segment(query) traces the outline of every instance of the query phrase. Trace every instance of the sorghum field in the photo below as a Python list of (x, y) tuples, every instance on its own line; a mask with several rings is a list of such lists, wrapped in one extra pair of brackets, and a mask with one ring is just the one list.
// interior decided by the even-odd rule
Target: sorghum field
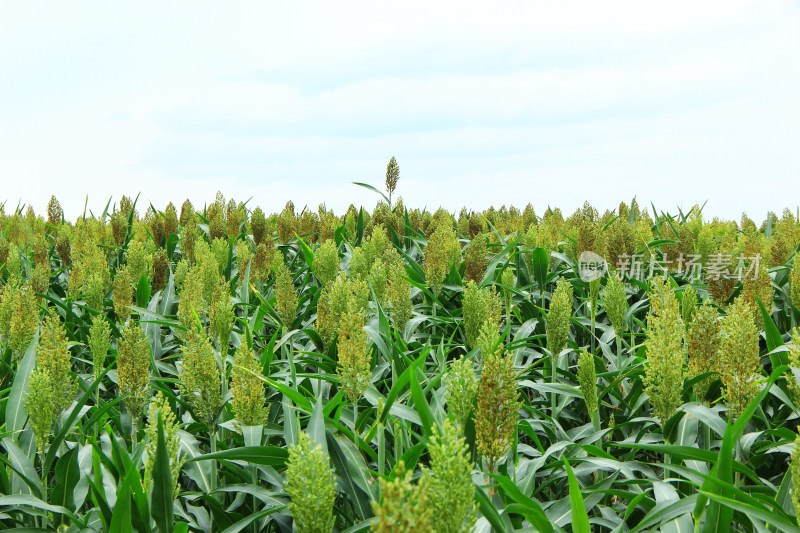
[(601, 214), (588, 203), (573, 215), (503, 207), (482, 212), (411, 209), (392, 197), (398, 176), (393, 162), (387, 173), (387, 193), (372, 211), (351, 206), (343, 215), (325, 209), (297, 211), (292, 203), (275, 215), (219, 195), (205, 206), (167, 204), (161, 211), (126, 196), (68, 222), (54, 197), (43, 215), (24, 207), (0, 210), (0, 421), (0, 525), (3, 529), (78, 531), (460, 532), (465, 531), (798, 531), (793, 483), (800, 483), (800, 451), (795, 451), (800, 385), (800, 333), (794, 331), (800, 308), (800, 221), (788, 210), (757, 223), (744, 215), (740, 222), (704, 218), (701, 207), (673, 214), (632, 202)]

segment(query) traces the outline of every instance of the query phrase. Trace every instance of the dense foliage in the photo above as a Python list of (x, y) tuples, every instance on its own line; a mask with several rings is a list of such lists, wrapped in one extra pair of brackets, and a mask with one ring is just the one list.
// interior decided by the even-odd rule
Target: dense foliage
[[(745, 215), (740, 223), (703, 219), (700, 207), (675, 216), (625, 203), (601, 216), (589, 203), (567, 219), (555, 208), (538, 217), (530, 206), (454, 214), (413, 209), (391, 200), (399, 173), (394, 159), (387, 172), (387, 196), (371, 212), (351, 206), (342, 217), (324, 208), (297, 213), (292, 203), (275, 215), (222, 196), (200, 210), (188, 203), (158, 211), (129, 198), (68, 223), (54, 197), (44, 218), (31, 209), (0, 213), (0, 448), (0, 529), (79, 531), (447, 531), (798, 531), (793, 480), (800, 483), (800, 461), (795, 446), (800, 389), (800, 333), (794, 331), (800, 305), (800, 223), (792, 213), (770, 214), (760, 228)], [(608, 259), (608, 271), (587, 271), (584, 251)]]

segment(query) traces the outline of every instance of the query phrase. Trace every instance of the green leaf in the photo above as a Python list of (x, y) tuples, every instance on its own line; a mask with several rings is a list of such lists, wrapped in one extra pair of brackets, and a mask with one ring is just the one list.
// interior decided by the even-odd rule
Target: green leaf
[(173, 482), (170, 469), (169, 458), (161, 413), (159, 411), (157, 425), (157, 441), (152, 475), (153, 483), (150, 504), (152, 517), (159, 531), (163, 533), (171, 533), (173, 524)]
[[(14, 376), (10, 394), (6, 404), (5, 414), (6, 430), (11, 433), (15, 433), (22, 430), (27, 419), (27, 413), (24, 405), (28, 389), (28, 385), (29, 377), (35, 366), (36, 346), (37, 348), (39, 333), (37, 331), (27, 349)], [(18, 443), (18, 435), (14, 434), (13, 439)]]
[(592, 533), (591, 527), (581, 491), (574, 474), (570, 466), (568, 461), (565, 456), (564, 462), (568, 477), (570, 506), (572, 511), (572, 528), (574, 533)]
[(532, 258), (533, 274), (542, 293), (544, 292), (546, 282), (549, 268), (549, 259), (547, 251), (543, 248), (539, 247), (532, 251)]
[(288, 458), (288, 451), (286, 447), (272, 446), (259, 446), (255, 447), (242, 447), (210, 453), (187, 459), (187, 463), (212, 460), (244, 461), (254, 464), (274, 466), (283, 466), (286, 462)]
[(138, 307), (145, 308), (147, 307), (150, 301), (151, 297), (151, 290), (149, 280), (146, 273), (141, 276), (138, 282), (136, 293), (136, 299)]

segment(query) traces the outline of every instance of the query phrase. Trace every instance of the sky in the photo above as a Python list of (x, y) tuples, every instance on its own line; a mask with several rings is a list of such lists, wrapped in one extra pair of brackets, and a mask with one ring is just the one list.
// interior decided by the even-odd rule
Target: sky
[(321, 202), (341, 214), (351, 203), (372, 208), (380, 197), (351, 183), (366, 182), (383, 189), (387, 161), (394, 155), (401, 169), (397, 192), (408, 207), (482, 210), (490, 206), (532, 204), (538, 214), (551, 205), (569, 214), (588, 200), (602, 212), (636, 196), (640, 203), (673, 213), (707, 202), (704, 214), (738, 220), (744, 210), (754, 219), (800, 205), (800, 1), (546, 2), (384, 2), (364, 2), (85, 2), (7, 2), (0, 4), (0, 199), (8, 211), (23, 203), (42, 213), (51, 195), (57, 196), (70, 220), (82, 214), (85, 206), (97, 213), (126, 194), (161, 209), (170, 201), (179, 206), (187, 197), (197, 206), (213, 201), (216, 191), (274, 213), (291, 199), (297, 208), (316, 209)]

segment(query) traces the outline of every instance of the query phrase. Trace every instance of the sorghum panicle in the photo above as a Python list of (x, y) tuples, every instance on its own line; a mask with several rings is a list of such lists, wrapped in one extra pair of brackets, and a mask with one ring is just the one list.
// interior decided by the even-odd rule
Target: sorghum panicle
[(276, 277), (274, 289), (276, 300), (276, 310), (285, 328), (289, 329), (296, 318), (298, 301), (296, 291), (292, 279), (291, 273), (285, 265), (282, 254), (276, 254), (273, 261), (273, 270)]
[(121, 325), (125, 325), (128, 321), (131, 315), (131, 305), (133, 301), (133, 293), (134, 295), (133, 282), (129, 270), (125, 265), (118, 270), (114, 280), (113, 301), (115, 314), (116, 314)]
[(128, 395), (124, 401), (136, 425), (139, 421), (150, 398), (150, 359), (151, 355), (149, 343), (142, 328), (136, 324), (130, 324), (122, 330), (122, 338), (119, 342), (117, 364), (117, 371), (120, 395)]
[(231, 377), (232, 381), (231, 386), (232, 399), (231, 403), (235, 417), (241, 425), (246, 426), (260, 425), (266, 422), (268, 412), (265, 406), (266, 385), (264, 381), (261, 367), (252, 350), (245, 341), (236, 350)]
[(36, 358), (37, 366), (49, 374), (52, 384), (54, 395), (54, 410), (58, 415), (71, 404), (77, 391), (77, 384), (70, 375), (72, 363), (65, 327), (61, 319), (56, 313), (51, 311), (42, 322), (42, 330), (37, 348)]
[(603, 292), (603, 296), (606, 313), (614, 329), (617, 336), (621, 337), (624, 331), (625, 318), (628, 308), (628, 304), (624, 282), (618, 277), (612, 274), (608, 279), (606, 287)]
[(476, 440), (479, 453), (488, 459), (489, 472), (493, 472), (496, 464), (510, 449), (517, 424), (519, 405), (516, 380), (512, 356), (504, 354), (502, 347), (496, 351), (484, 356), (484, 363), (477, 395), (477, 409), (475, 415)]
[(472, 531), (477, 519), (477, 508), (475, 504), (475, 487), (472, 480), (473, 463), (470, 459), (469, 448), (460, 430), (449, 420), (445, 420), (442, 431), (435, 427), (429, 446), (432, 477), (429, 482), (428, 502), (432, 512), (431, 518), (433, 530), (439, 533), (464, 533)]
[(223, 404), (221, 392), (221, 378), (214, 352), (208, 338), (204, 332), (192, 332), (183, 347), (183, 364), (180, 370), (180, 388), (183, 399), (192, 405), (197, 418), (208, 426), (212, 434), (216, 431), (216, 419)]
[(800, 329), (794, 328), (792, 332), (792, 343), (788, 346), (789, 350), (788, 354), (789, 364), (789, 369), (786, 374), (786, 380), (792, 398), (796, 405), (800, 405), (800, 383), (796, 377), (792, 369), (800, 369)]
[(296, 528), (299, 533), (328, 533), (332, 530), (334, 521), (333, 512), (336, 484), (333, 470), (330, 465), (330, 460), (319, 444), (312, 443), (308, 433), (301, 432), (297, 444), (289, 446), (289, 459), (286, 472), (286, 491), (291, 500), (289, 507)]
[(462, 431), (473, 409), (473, 405), (478, 388), (478, 381), (475, 374), (474, 363), (462, 355), (458, 360), (452, 362), (449, 370), (445, 376), (444, 382), (446, 387), (445, 398), (449, 414), (453, 417)]
[(491, 328), (498, 329), (502, 311), (502, 304), (499, 296), (496, 292), (495, 287), (490, 288), (480, 288), (472, 281), (467, 281), (464, 285), (462, 307), (467, 346), (471, 349), (477, 346), (477, 341), (484, 324), (488, 323)]
[(647, 350), (647, 363), (645, 367), (645, 389), (653, 406), (655, 415), (663, 426), (681, 404), (681, 396), (684, 374), (685, 356), (682, 343), (684, 334), (684, 330), (677, 300), (668, 281), (663, 277), (656, 277), (651, 282), (651, 314), (648, 319), (646, 346)]
[(111, 332), (109, 324), (105, 317), (101, 315), (95, 315), (92, 319), (91, 325), (89, 329), (88, 345), (92, 356), (95, 380), (99, 379), (100, 375), (105, 368), (105, 362), (111, 342)]
[(428, 501), (429, 476), (422, 476), (416, 485), (412, 482), (413, 472), (406, 470), (402, 459), (395, 468), (394, 477), (390, 482), (381, 478), (381, 503), (372, 502), (372, 507), (375, 518), (371, 529), (376, 533), (415, 533), (423, 531), (432, 531), (433, 517), (433, 510)]
[[(721, 325), (718, 311), (706, 300), (697, 310), (692, 321), (687, 327), (688, 376), (691, 380), (698, 376), (709, 372), (718, 371), (718, 353), (721, 337)], [(705, 401), (710, 385), (714, 378), (708, 377), (694, 384), (694, 392), (700, 402)]]
[(586, 350), (582, 350), (578, 360), (578, 380), (586, 405), (590, 418), (598, 408), (597, 383), (594, 356)]
[(573, 295), (573, 286), (567, 281), (563, 279), (558, 281), (557, 286), (550, 303), (550, 307), (547, 318), (546, 330), (547, 336), (547, 345), (552, 357), (557, 357), (566, 345), (569, 336), (570, 322), (570, 318), (572, 313)]
[(185, 457), (181, 457), (180, 449), (181, 443), (179, 433), (180, 425), (166, 397), (159, 390), (149, 407), (147, 424), (145, 431), (148, 440), (145, 450), (146, 457), (143, 483), (145, 492), (149, 492), (152, 486), (152, 475), (157, 448), (158, 436), (158, 420), (160, 414), (164, 434), (171, 477), (173, 485), (172, 498), (177, 499), (180, 488), (179, 478), (182, 467), (185, 462)]
[(371, 375), (371, 358), (368, 348), (367, 335), (364, 330), (365, 322), (364, 312), (351, 300), (348, 304), (346, 312), (339, 322), (338, 337), (338, 354), (339, 364), (336, 369), (340, 379), (341, 385), (351, 402), (356, 402), (363, 396), (367, 389)]
[(728, 309), (727, 315), (722, 323), (723, 336), (720, 345), (720, 365), (722, 376), (722, 382), (725, 388), (724, 399), (729, 411), (729, 416), (733, 419), (737, 418), (749, 403), (758, 393), (760, 387), (759, 383), (761, 367), (760, 363), (758, 333), (753, 317), (753, 309), (739, 297)]

